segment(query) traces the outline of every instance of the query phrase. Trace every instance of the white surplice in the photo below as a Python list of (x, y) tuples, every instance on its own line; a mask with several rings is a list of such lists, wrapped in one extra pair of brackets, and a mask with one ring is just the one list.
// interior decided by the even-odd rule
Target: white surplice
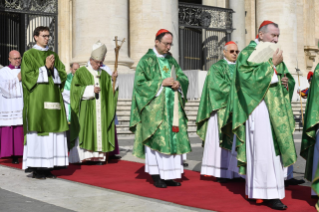
[(17, 76), (20, 72), (20, 69), (10, 69), (9, 67), (5, 67), (0, 70), (0, 92), (1, 90), (0, 99), (0, 126), (17, 126), (23, 124), (23, 119), (22, 115), (23, 113), (23, 95), (22, 84), (19, 80)]
[(147, 146), (145, 146), (145, 172), (149, 173), (151, 175), (160, 175), (160, 178), (164, 180), (169, 180), (181, 178), (184, 171), (184, 169), (183, 164), (182, 166), (183, 160), (182, 155), (166, 155), (154, 150)]
[[(24, 145), (23, 160), (23, 164), (22, 168), (25, 169), (29, 167), (42, 168), (53, 168), (56, 166), (69, 166), (68, 155), (66, 132), (54, 133), (49, 133), (49, 135), (45, 136), (38, 135), (37, 132), (27, 132), (26, 139), (26, 145)], [(48, 83), (48, 77), (47, 72), (45, 66), (39, 68), (39, 74), (37, 82), (40, 83)], [(54, 74), (55, 78), (53, 80), (55, 84), (62, 84), (57, 70), (54, 67)], [(43, 48), (37, 45), (32, 47), (41, 51), (48, 51), (49, 47)]]
[(203, 156), (201, 170), (201, 175), (208, 175), (220, 178), (226, 178), (231, 179), (235, 178), (240, 177), (237, 173), (232, 171), (228, 170), (231, 156), (231, 151), (224, 149), (220, 147), (219, 138), (218, 116), (217, 112), (213, 112), (211, 116), (208, 121), (207, 131), (206, 136)]

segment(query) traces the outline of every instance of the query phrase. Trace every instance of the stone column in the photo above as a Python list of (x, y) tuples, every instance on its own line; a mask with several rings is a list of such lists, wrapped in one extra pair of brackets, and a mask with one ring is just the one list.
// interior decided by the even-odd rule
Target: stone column
[(235, 28), (231, 35), (231, 40), (237, 43), (239, 50), (243, 50), (244, 49), (246, 45), (245, 40), (245, 0), (229, 0), (229, 8), (234, 10), (235, 13), (233, 13), (233, 28)]
[(315, 4), (315, 0), (304, 0), (303, 5), (304, 5), (303, 9), (304, 15), (304, 31), (303, 29), (304, 35), (304, 48), (306, 60), (306, 66), (309, 71), (313, 68), (315, 59), (319, 51), (318, 47), (316, 44), (315, 34), (316, 32), (316, 25)]
[(72, 59), (72, 0), (59, 0), (58, 3), (58, 53), (60, 60), (64, 63), (67, 73), (71, 69), (69, 65)]
[(89, 59), (93, 44), (100, 40), (101, 42), (106, 44), (108, 52), (104, 63), (112, 69), (114, 68), (115, 55), (114, 50), (115, 46), (114, 37), (118, 36), (119, 41), (126, 37), (126, 42), (123, 44), (119, 54), (118, 70), (123, 73), (130, 72), (130, 68), (133, 62), (128, 55), (128, 0), (89, 0), (91, 1), (83, 0), (74, 0), (73, 5), (73, 55), (72, 62), (78, 62), (82, 65), (86, 64)]
[(172, 46), (171, 51), (174, 58), (179, 62), (179, 45), (178, 41), (179, 39), (178, 30), (179, 32), (178, 23), (178, 0), (164, 0), (160, 1), (140, 0), (131, 0), (130, 3), (130, 55), (134, 62), (133, 68), (135, 67), (140, 59), (149, 49), (154, 47), (155, 37), (156, 34), (159, 29), (166, 29), (173, 33), (173, 42), (174, 46)]
[(296, 76), (295, 66), (296, 68), (297, 52), (297, 27), (296, 4), (296, 0), (280, 0), (282, 1), (274, 0), (256, 0), (257, 8), (256, 15), (257, 21), (257, 27), (265, 20), (269, 20), (279, 24), (280, 32), (279, 43), (283, 51), (284, 61), (290, 73)]
[(245, 34), (246, 44), (247, 46), (250, 42), (250, 41), (255, 39), (257, 33), (256, 32), (256, 17), (255, 4), (255, 0), (245, 0), (245, 9), (246, 13), (245, 18), (245, 30), (248, 32), (246, 33)]
[(208, 6), (213, 6), (217, 7), (228, 8), (228, 0), (202, 0), (202, 4)]

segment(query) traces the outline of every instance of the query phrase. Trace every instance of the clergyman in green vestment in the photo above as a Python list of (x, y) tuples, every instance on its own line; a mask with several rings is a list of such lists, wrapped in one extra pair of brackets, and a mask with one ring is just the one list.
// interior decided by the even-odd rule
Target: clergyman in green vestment
[(21, 66), (21, 73), (23, 89), (23, 99), (24, 103), (23, 114), (23, 122), (25, 141), (23, 160), (23, 168), (28, 172), (33, 171), (33, 177), (38, 179), (53, 178), (57, 178), (50, 171), (54, 169), (65, 167), (69, 165), (68, 156), (67, 141), (65, 132), (69, 129), (67, 122), (66, 114), (63, 100), (62, 93), (67, 76), (64, 65), (59, 59), (58, 55), (49, 49), (48, 44), (50, 35), (48, 27), (41, 26), (34, 29), (34, 38), (37, 44), (32, 48), (24, 53)]
[(229, 167), (231, 156), (231, 151), (220, 147), (220, 143), (225, 139), (232, 139), (232, 138), (222, 134), (221, 129), (225, 113), (233, 75), (236, 68), (236, 62), (239, 51), (236, 43), (231, 41), (226, 43), (223, 52), (225, 58), (220, 60), (211, 66), (207, 74), (202, 93), (196, 121), (197, 127), (197, 133), (204, 142), (204, 149), (201, 170), (201, 175), (207, 175), (217, 177), (219, 182), (227, 182), (228, 179), (232, 179), (236, 177), (241, 177), (235, 172), (238, 170), (236, 157), (235, 159), (235, 167), (236, 171), (232, 171), (228, 169)]
[[(71, 73), (70, 72), (67, 76), (67, 79), (65, 83), (64, 89), (62, 94), (64, 102), (66, 112), (68, 123), (69, 127), (70, 126), (71, 118), (71, 113), (70, 98), (70, 94), (71, 84), (75, 71), (80, 68), (80, 65), (77, 63), (71, 63), (70, 67)], [(68, 148), (70, 151), (70, 130), (66, 131), (67, 135)]]
[[(71, 148), (69, 156), (70, 163), (92, 162), (96, 164), (103, 165), (106, 160), (106, 154), (114, 150), (115, 133), (114, 124), (117, 100), (117, 85), (115, 88), (115, 93), (113, 92), (111, 76), (103, 69), (99, 68), (104, 60), (107, 50), (105, 45), (99, 41), (94, 44), (90, 59), (86, 66), (79, 68), (74, 74), (71, 85), (71, 125), (70, 129), (71, 133), (70, 137), (71, 143)], [(114, 73), (114, 77), (117, 77), (117, 73)]]
[(304, 124), (302, 138), (301, 149), (300, 154), (306, 161), (306, 165), (304, 178), (313, 183), (312, 187), (311, 196), (317, 198), (319, 193), (319, 171), (318, 167), (319, 157), (319, 112), (319, 63), (313, 72), (313, 76), (309, 80), (310, 86), (308, 92), (306, 109), (304, 119)]
[[(137, 66), (135, 75), (130, 120), (130, 129), (135, 135), (133, 154), (140, 158), (145, 158), (145, 171), (151, 175), (154, 181), (154, 186), (161, 188), (165, 188), (168, 186), (180, 186), (181, 184), (173, 180), (181, 177), (184, 170), (182, 164), (182, 155), (191, 151), (191, 148), (187, 132), (187, 118), (184, 110), (188, 85), (188, 79), (174, 58), (168, 53), (172, 45), (173, 37), (172, 33), (164, 29), (157, 31), (155, 42), (155, 47), (151, 49), (142, 57)], [(176, 81), (172, 76), (176, 72)]]
[(283, 62), (282, 51), (277, 50), (272, 57), (262, 62), (252, 62), (249, 58), (256, 48), (260, 41), (265, 42), (277, 43), (280, 33), (278, 25), (270, 21), (264, 21), (261, 25), (258, 31), (258, 38), (241, 51), (237, 60), (237, 65), (230, 93), (230, 99), (226, 111), (225, 118), (222, 129), (224, 134), (231, 136), (233, 132), (236, 136), (236, 142), (224, 142), (220, 145), (229, 150), (234, 143), (233, 148), (236, 150), (239, 169), (239, 173), (246, 175), (246, 194), (249, 199), (267, 199), (267, 202), (271, 208), (283, 210), (287, 208), (280, 200), (285, 197), (284, 173), (283, 168), (293, 165), (296, 161), (297, 157), (293, 138), (293, 134), (295, 127), (295, 123), (291, 105), (291, 99), (295, 84), (294, 80)]

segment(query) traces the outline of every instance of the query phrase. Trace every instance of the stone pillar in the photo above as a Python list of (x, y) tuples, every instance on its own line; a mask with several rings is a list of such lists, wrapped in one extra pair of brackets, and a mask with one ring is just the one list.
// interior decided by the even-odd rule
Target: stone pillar
[[(245, 20), (245, 29), (247, 33), (245, 33), (246, 44), (247, 46), (250, 42), (250, 41), (255, 39), (257, 33), (256, 30), (256, 17), (255, 4), (255, 0), (245, 0), (245, 13), (246, 11)], [(233, 24), (234, 28), (237, 28), (234, 26)]]
[(245, 40), (245, 0), (229, 0), (229, 8), (234, 10), (235, 13), (233, 13), (233, 28), (235, 28), (231, 35), (231, 40), (237, 43), (239, 50), (243, 50), (244, 49), (246, 45)]
[(156, 34), (159, 29), (166, 29), (173, 33), (173, 45), (170, 51), (175, 59), (179, 62), (179, 37), (178, 30), (179, 32), (178, 23), (178, 0), (164, 0), (160, 1), (140, 0), (131, 0), (130, 3), (130, 55), (134, 62), (133, 68), (135, 67), (140, 59), (149, 49), (154, 47), (155, 37)]
[(89, 59), (93, 44), (100, 40), (101, 42), (106, 44), (108, 52), (104, 63), (112, 69), (114, 68), (115, 55), (114, 50), (115, 46), (114, 37), (118, 36), (119, 41), (126, 37), (126, 41), (122, 46), (119, 55), (118, 71), (123, 73), (130, 72), (130, 68), (133, 62), (128, 55), (128, 0), (89, 0), (91, 1), (83, 0), (74, 0), (73, 5), (73, 49), (72, 62), (78, 62), (82, 65), (86, 64)]
[(297, 22), (296, 9), (297, 3), (296, 5), (296, 0), (280, 0), (282, 1), (274, 0), (256, 0), (257, 8), (256, 14), (257, 22), (257, 27), (265, 20), (269, 20), (279, 24), (280, 32), (279, 43), (283, 51), (284, 61), (290, 73), (296, 76), (295, 66), (296, 68), (297, 52)]
[(306, 76), (307, 74), (306, 68), (306, 64), (304, 48), (304, 20), (303, 15), (304, 17), (303, 2), (305, 0), (297, 0), (297, 8), (296, 12), (297, 18), (297, 50), (298, 64), (299, 68), (301, 71), (303, 76)]
[(70, 70), (70, 66), (69, 66), (72, 59), (72, 0), (59, 0), (58, 3), (58, 54), (60, 59), (64, 64), (67, 72), (71, 71)]
[(202, 4), (208, 6), (213, 6), (217, 7), (228, 8), (228, 0), (202, 0)]
[(315, 59), (319, 51), (318, 47), (316, 44), (315, 34), (316, 32), (316, 25), (315, 4), (315, 0), (304, 0), (303, 4), (304, 20), (304, 31), (303, 29), (304, 35), (304, 48), (306, 60), (306, 66), (308, 70), (312, 69), (314, 65)]

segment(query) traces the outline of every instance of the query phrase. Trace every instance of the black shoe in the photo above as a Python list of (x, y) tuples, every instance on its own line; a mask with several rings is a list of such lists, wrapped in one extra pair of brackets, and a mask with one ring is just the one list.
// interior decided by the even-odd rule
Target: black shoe
[(318, 195), (311, 195), (311, 198), (314, 199), (318, 199)]
[(182, 163), (183, 167), (188, 167), (190, 165), (188, 163), (184, 162), (183, 161), (183, 165)]
[(153, 183), (155, 187), (161, 188), (165, 188), (167, 187), (166, 183), (162, 180), (161, 180), (159, 175), (151, 175), (154, 182), (155, 183)]
[(48, 178), (55, 179), (58, 177), (54, 175), (50, 172), (52, 171), (45, 171), (45, 177)]
[(27, 168), (26, 170), (25, 168), (25, 173), (29, 173), (33, 172), (33, 169), (31, 168)]
[(303, 180), (298, 180), (294, 178), (292, 178), (290, 179), (285, 181), (285, 186), (294, 185), (299, 185), (305, 183), (305, 181)]
[(33, 171), (33, 175), (32, 178), (34, 178), (42, 180), (46, 179), (45, 174), (42, 173), (44, 172), (38, 171)]
[(177, 182), (173, 180), (164, 180), (165, 184), (168, 186), (181, 186), (181, 183), (179, 182)]
[(277, 199), (273, 199), (268, 201), (268, 206), (273, 209), (278, 210), (286, 210), (287, 208), (287, 206), (282, 203), (281, 200)]
[(95, 163), (97, 165), (104, 165), (106, 163), (101, 161), (100, 161)]
[(18, 157), (13, 156), (12, 159), (12, 164), (19, 164), (19, 162)]
[(118, 160), (122, 158), (121, 156), (115, 155), (111, 155), (111, 157), (110, 155), (108, 159), (111, 160)]
[(229, 181), (229, 179), (225, 178), (217, 178), (217, 182), (224, 183), (230, 182)]

